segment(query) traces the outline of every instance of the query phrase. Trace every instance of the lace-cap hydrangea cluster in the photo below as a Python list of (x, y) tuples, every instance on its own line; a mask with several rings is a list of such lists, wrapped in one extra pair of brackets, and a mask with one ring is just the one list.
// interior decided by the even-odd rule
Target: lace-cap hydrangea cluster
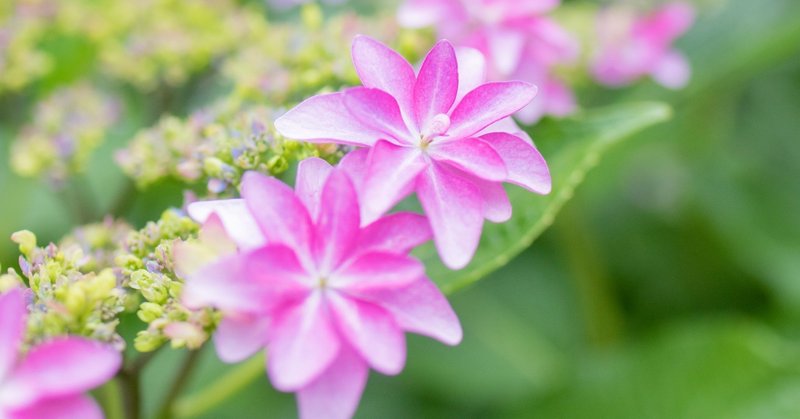
[[(353, 59), (364, 86), (312, 97), (276, 120), (276, 129), (286, 137), (318, 143), (332, 142), (358, 146), (335, 167), (317, 157), (300, 161), (294, 190), (277, 179), (255, 172), (244, 173), (240, 199), (195, 202), (188, 207), (188, 214), (203, 224), (206, 239), (177, 243), (174, 248), (176, 271), (187, 279), (182, 298), (186, 307), (216, 307), (223, 315), (213, 339), (221, 360), (239, 362), (265, 347), (268, 352), (268, 375), (278, 390), (296, 392), (302, 418), (348, 418), (355, 412), (370, 368), (390, 376), (403, 370), (406, 353), (404, 332), (420, 333), (454, 346), (463, 336), (457, 317), (437, 286), (425, 274), (424, 264), (408, 254), (415, 247), (433, 238), (445, 263), (454, 268), (466, 266), (477, 248), (484, 218), (498, 223), (510, 219), (511, 207), (501, 182), (511, 182), (542, 194), (550, 190), (550, 177), (542, 156), (508, 116), (529, 103), (536, 93), (536, 86), (523, 82), (483, 83), (484, 68), (478, 52), (466, 49), (459, 58), (449, 41), (440, 41), (427, 55), (418, 74), (399, 54), (371, 38), (358, 36), (353, 43)], [(428, 217), (406, 212), (386, 213), (401, 199), (415, 190)]]

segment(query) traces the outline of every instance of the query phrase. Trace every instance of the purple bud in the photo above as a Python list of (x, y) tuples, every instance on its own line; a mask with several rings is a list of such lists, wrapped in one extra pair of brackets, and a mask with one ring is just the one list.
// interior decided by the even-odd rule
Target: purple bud
[(29, 277), (31, 276), (31, 266), (27, 260), (23, 256), (19, 256), (19, 264), (21, 271), (22, 272), (24, 276)]
[(228, 187), (228, 183), (220, 179), (213, 178), (208, 181), (208, 185), (207, 187), (210, 192), (217, 194), (222, 192)]

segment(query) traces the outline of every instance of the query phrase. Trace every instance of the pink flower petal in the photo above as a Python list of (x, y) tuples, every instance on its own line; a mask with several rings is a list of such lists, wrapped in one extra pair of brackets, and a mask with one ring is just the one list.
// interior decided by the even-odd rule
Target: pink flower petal
[(21, 409), (10, 412), (9, 419), (73, 419), (77, 418), (84, 419), (101, 419), (104, 417), (102, 411), (96, 402), (90, 397), (82, 395), (73, 395), (71, 396), (48, 399), (43, 400)]
[(398, 21), (401, 26), (412, 28), (421, 28), (439, 23), (443, 21), (457, 19), (466, 19), (464, 7), (460, 4), (459, 0), (407, 0), (402, 4), (398, 10)]
[(242, 199), (228, 199), (224, 200), (200, 201), (189, 204), (187, 210), (189, 216), (199, 223), (205, 223), (214, 212), (218, 215), (225, 229), (228, 234), (240, 248), (247, 249), (256, 248), (265, 244), (266, 240), (255, 220)]
[(243, 175), (241, 193), (250, 211), (268, 242), (285, 244), (299, 252), (298, 256), (302, 259), (310, 255), (310, 245), (312, 234), (312, 226), (307, 210), (291, 188), (284, 183), (274, 178), (263, 175), (257, 172), (249, 171)]
[(368, 365), (354, 351), (346, 345), (342, 345), (337, 357), (323, 373), (311, 383), (299, 390), (297, 394), (299, 409), (299, 418), (304, 419), (315, 419), (319, 418), (334, 419), (347, 419), (353, 416), (357, 408), (368, 377)]
[(484, 215), (487, 220), (496, 223), (500, 223), (508, 221), (511, 217), (512, 213), (512, 207), (505, 190), (503, 186), (500, 182), (493, 182), (474, 178), (473, 182), (479, 187), (484, 203)]
[(407, 254), (415, 247), (427, 241), (433, 236), (427, 218), (419, 214), (403, 212), (386, 215), (365, 227), (360, 234), (356, 253), (364, 253), (372, 251), (381, 251), (393, 253)]
[(269, 245), (254, 251), (225, 257), (207, 265), (188, 277), (183, 291), (182, 302), (190, 308), (198, 308), (212, 306), (226, 311), (252, 313), (266, 313), (282, 303), (282, 299), (304, 295), (307, 291), (311, 280), (292, 249), (283, 245)]
[(515, 29), (501, 26), (502, 27), (488, 28), (486, 32), (486, 38), (494, 69), (498, 72), (505, 78), (512, 74), (519, 64), (522, 57), (527, 38), (525, 33)]
[(685, 87), (689, 81), (691, 74), (691, 69), (689, 64), (685, 57), (680, 52), (674, 51), (668, 51), (657, 63), (651, 73), (654, 80), (665, 87), (672, 89), (679, 89)]
[(357, 238), (360, 224), (359, 207), (357, 195), (352, 183), (347, 174), (340, 170), (334, 170), (328, 178), (323, 189), (319, 219), (317, 223), (314, 239), (314, 252), (317, 263), (317, 268), (323, 273), (327, 273), (341, 262), (343, 258), (351, 252)]
[(466, 138), (457, 140), (440, 142), (435, 141), (430, 145), (428, 153), (434, 160), (452, 165), (465, 172), (486, 180), (495, 181), (505, 181), (508, 174), (503, 160), (493, 148), (476, 138)]
[(343, 93), (334, 93), (314, 96), (304, 101), (280, 117), (275, 122), (275, 127), (284, 137), (311, 142), (334, 142), (344, 144), (371, 146), (382, 133), (362, 124), (359, 120), (353, 118), (345, 106)]
[(414, 88), (414, 106), (417, 123), (423, 133), (431, 133), (430, 123), (437, 114), (447, 114), (454, 102), (458, 91), (458, 65), (453, 47), (449, 41), (444, 40), (436, 43), (427, 55), (420, 70)]
[(300, 200), (304, 204), (313, 220), (318, 218), (319, 211), (323, 186), (333, 168), (328, 162), (319, 158), (313, 157), (302, 160), (298, 165), (295, 187), (295, 193)]
[(398, 374), (404, 366), (406, 354), (405, 336), (388, 312), (376, 305), (333, 294), (331, 294), (329, 300), (340, 331), (353, 347), (368, 363), (374, 369), (382, 373), (390, 375)]
[(551, 191), (551, 181), (549, 170), (543, 157), (531, 143), (517, 136), (506, 133), (499, 132), (486, 134), (479, 137), (497, 151), (504, 161), (508, 172), (508, 177), (507, 181), (518, 185), (537, 193), (546, 194)]
[[(77, 395), (101, 385), (112, 378), (121, 367), (122, 359), (121, 354), (109, 346), (83, 338), (67, 337), (48, 341), (32, 348), (11, 375), (6, 384), (13, 388), (25, 389), (24, 393), (31, 401)], [(28, 405), (20, 400), (20, 405)]]
[(337, 166), (346, 172), (355, 185), (363, 208), (364, 199), (360, 194), (363, 188), (363, 183), (366, 178), (368, 169), (368, 160), (371, 148), (359, 148), (344, 155), (344, 156)]
[(513, 81), (511, 82), (498, 82), (484, 84), (466, 94), (453, 111), (451, 117), (451, 127), (447, 134), (455, 139), (468, 137), (480, 131), (488, 125), (512, 114), (526, 105), (536, 96), (537, 87), (526, 82)]
[(287, 307), (277, 315), (270, 337), (268, 363), (268, 374), (274, 386), (281, 391), (295, 391), (303, 388), (322, 374), (331, 364), (338, 354), (340, 346), (339, 336), (328, 318), (326, 309), (319, 293), (315, 293), (300, 304)]
[(414, 122), (413, 103), (413, 94), (416, 77), (413, 69), (409, 63), (396, 52), (385, 45), (371, 38), (361, 35), (354, 39), (352, 47), (352, 56), (355, 68), (364, 87), (379, 89), (385, 91), (396, 99), (407, 126), (415, 131), (419, 129)]
[(354, 292), (375, 287), (395, 287), (404, 285), (424, 275), (424, 264), (409, 256), (392, 253), (376, 251), (360, 255), (333, 273), (329, 279), (331, 287), (348, 290)]
[(396, 99), (385, 91), (373, 88), (356, 87), (343, 91), (344, 103), (350, 114), (362, 124), (377, 132), (382, 133), (374, 139), (384, 139), (397, 144), (411, 144), (412, 136), (403, 120)]
[(456, 48), (457, 63), (459, 75), (457, 96), (455, 102), (459, 103), (466, 94), (481, 85), (485, 83), (487, 76), (487, 66), (485, 57), (479, 50), (472, 48), (464, 47)]
[(175, 273), (182, 279), (187, 278), (207, 265), (209, 261), (233, 254), (237, 252), (237, 246), (230, 238), (225, 230), (220, 218), (215, 212), (205, 221), (200, 231), (198, 240), (175, 240), (172, 249), (172, 257)]
[(431, 337), (449, 345), (456, 345), (462, 340), (462, 329), (458, 318), (447, 300), (434, 283), (427, 278), (423, 277), (401, 288), (387, 288), (375, 289), (359, 293), (358, 297), (375, 303), (389, 311), (402, 329), (406, 331)]
[(22, 290), (18, 288), (13, 288), (0, 296), (0, 384), (16, 362), (16, 361), (24, 335), (27, 315), (27, 311), (25, 297)]
[(268, 318), (261, 316), (242, 314), (244, 315), (230, 314), (226, 313), (215, 331), (213, 339), (217, 354), (222, 361), (228, 363), (235, 363), (243, 361), (259, 351), (266, 345), (269, 322)]
[(482, 196), (478, 187), (464, 178), (453, 169), (447, 168), (440, 164), (433, 164), (417, 180), (417, 195), (429, 219), (434, 235), (434, 241), (444, 264), (453, 269), (463, 268), (471, 259), (478, 245), (483, 224), (483, 209)]
[(361, 198), (362, 205), (363, 223), (370, 223), (382, 215), (403, 198), (412, 192), (414, 181), (427, 165), (418, 148), (402, 147), (380, 140), (370, 152), (368, 171), (365, 178)]

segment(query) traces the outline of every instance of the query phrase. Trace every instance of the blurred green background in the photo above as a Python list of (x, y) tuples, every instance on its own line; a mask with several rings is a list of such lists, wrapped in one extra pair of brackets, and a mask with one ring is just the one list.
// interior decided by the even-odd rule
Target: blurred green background
[[(416, 336), (409, 337), (408, 365), (398, 378), (372, 374), (357, 417), (648, 418), (800, 418), (800, 71), (800, 2), (793, 0), (717, 0), (700, 2), (701, 14), (693, 29), (676, 45), (689, 56), (695, 74), (686, 90), (671, 93), (649, 82), (617, 92), (583, 84), (577, 94), (584, 108), (638, 100), (661, 100), (673, 106), (674, 118), (613, 147), (585, 180), (545, 234), (510, 263), (474, 285), (449, 296), (466, 330), (463, 344), (453, 349)], [(18, 92), (0, 94), (0, 257), (3, 267), (16, 267), (17, 249), (6, 237), (22, 228), (35, 231), (42, 241), (58, 240), (74, 223), (64, 201), (41, 181), (18, 178), (8, 168), (10, 142), (30, 116), (32, 105), (55, 87), (76, 80), (75, 57), (66, 52), (63, 74), (56, 73)], [(86, 178), (98, 208), (108, 209), (127, 181), (110, 156), (139, 129), (156, 121), (150, 109), (142, 109), (148, 94), (126, 91), (126, 113), (93, 157)], [(291, 417), (296, 414), (292, 396), (275, 392), (262, 375), (242, 392), (204, 418)], [(180, 185), (164, 183), (139, 194), (128, 216), (137, 227), (154, 218), (167, 206), (181, 204)], [(145, 370), (145, 407), (152, 412), (167, 384), (164, 375), (182, 355), (167, 349)], [(226, 371), (208, 347), (188, 391), (198, 390)], [(168, 110), (181, 115), (197, 105), (198, 98), (187, 95)], [(529, 131), (534, 135), (555, 122), (546, 120)]]

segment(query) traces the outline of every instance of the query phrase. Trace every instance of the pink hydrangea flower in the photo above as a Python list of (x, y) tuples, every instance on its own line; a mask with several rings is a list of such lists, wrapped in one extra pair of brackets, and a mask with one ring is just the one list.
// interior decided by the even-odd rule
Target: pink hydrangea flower
[[(241, 200), (196, 202), (187, 208), (192, 216), (228, 231), (240, 249), (189, 275), (184, 293), (185, 304), (192, 306), (215, 306), (223, 311), (224, 317), (213, 339), (221, 359), (230, 362), (239, 361), (266, 347), (268, 351), (268, 374), (275, 387), (282, 391), (297, 392), (300, 414), (304, 418), (346, 418), (354, 413), (366, 382), (369, 367), (386, 374), (399, 374), (405, 363), (405, 332), (420, 333), (454, 346), (461, 340), (462, 332), (458, 320), (444, 296), (424, 274), (424, 265), (409, 255), (410, 249), (430, 239), (430, 229), (424, 217), (410, 213), (396, 213), (367, 224), (362, 223), (357, 195), (349, 176), (320, 159), (306, 159), (299, 165), (295, 190), (276, 179), (253, 172), (246, 173), (243, 179)], [(175, 258), (182, 259), (180, 247)]]
[(554, 66), (573, 63), (578, 56), (579, 44), (571, 35), (554, 21), (542, 15), (558, 7), (561, 0), (406, 0), (398, 11), (398, 21), (403, 26), (414, 28), (436, 26), (439, 36), (450, 39), (457, 45), (475, 48), (482, 52), (489, 60), (489, 80), (524, 80), (540, 87), (539, 95), (515, 115), (526, 124), (534, 123), (544, 115), (563, 116), (573, 112), (576, 107), (574, 96), (570, 88), (553, 75)]
[(277, 130), (287, 137), (312, 142), (333, 142), (367, 147), (348, 154), (341, 163), (357, 183), (361, 201), (362, 219), (368, 222), (376, 219), (409, 194), (415, 191), (431, 223), (436, 246), (445, 264), (452, 268), (461, 268), (469, 262), (477, 248), (484, 219), (502, 223), (510, 218), (512, 209), (501, 182), (510, 182), (539, 193), (548, 193), (551, 185), (549, 173), (543, 158), (530, 141), (522, 135), (505, 131), (495, 124), (528, 104), (536, 93), (536, 87), (526, 82), (514, 81), (482, 84), (484, 75), (478, 54), (462, 54), (463, 62), (459, 64), (453, 47), (448, 41), (441, 41), (429, 52), (418, 73), (399, 54), (371, 38), (360, 36), (353, 43), (353, 60), (364, 87), (351, 88), (338, 93), (318, 95), (303, 102), (274, 122)]
[(597, 28), (599, 45), (593, 61), (592, 72), (594, 76), (600, 83), (611, 86), (620, 86), (629, 84), (648, 75), (665, 87), (676, 89), (686, 85), (691, 73), (688, 61), (680, 52), (671, 48), (672, 43), (690, 28), (694, 18), (694, 11), (691, 5), (684, 3), (671, 3), (663, 6), (646, 16), (638, 16), (633, 10), (620, 7), (604, 10), (598, 15)]
[(25, 297), (21, 289), (13, 289), (0, 296), (0, 418), (17, 419), (34, 419), (103, 418), (102, 411), (94, 401), (83, 393), (104, 383), (113, 377), (121, 365), (121, 355), (110, 347), (83, 338), (73, 337), (58, 338), (33, 347), (23, 356), (20, 351), (24, 336), (27, 313)]

